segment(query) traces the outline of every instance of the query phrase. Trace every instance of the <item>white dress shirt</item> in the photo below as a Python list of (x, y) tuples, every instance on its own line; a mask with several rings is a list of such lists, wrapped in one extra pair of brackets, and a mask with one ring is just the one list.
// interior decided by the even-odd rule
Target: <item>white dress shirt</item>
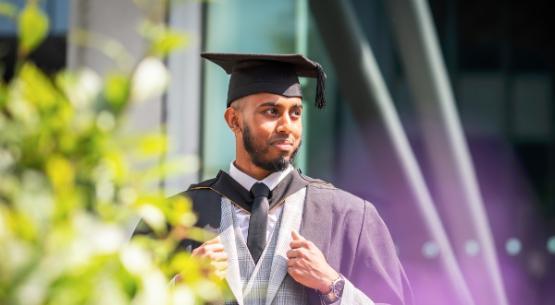
[[(229, 175), (247, 190), (250, 190), (255, 183), (260, 182), (264, 183), (271, 191), (294, 169), (290, 164), (284, 171), (274, 172), (262, 180), (259, 181), (238, 169), (231, 161), (229, 172)], [(237, 221), (237, 225), (240, 229), (244, 240), (247, 241), (248, 235), (248, 230), (250, 217), (250, 213), (233, 205)], [(278, 220), (280, 214), (283, 208), (283, 204), (269, 211), (266, 235), (266, 240), (269, 240)]]

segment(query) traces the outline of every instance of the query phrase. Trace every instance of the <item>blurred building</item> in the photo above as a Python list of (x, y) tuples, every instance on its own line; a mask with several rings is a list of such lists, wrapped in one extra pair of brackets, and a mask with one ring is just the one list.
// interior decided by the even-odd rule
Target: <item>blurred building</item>
[[(419, 304), (552, 304), (555, 294), (552, 288), (555, 283), (555, 163), (554, 42), (550, 30), (554, 25), (546, 1), (473, 1), (439, 0), (424, 1), (378, 0), (325, 1), (293, 0), (271, 1), (219, 0), (205, 2), (173, 0), (168, 2), (165, 18), (170, 25), (188, 33), (188, 47), (167, 59), (173, 82), (163, 99), (137, 106), (132, 115), (134, 126), (144, 131), (164, 125), (172, 143), (171, 156), (198, 155), (201, 161), (200, 169), (163, 182), (169, 195), (185, 189), (189, 183), (215, 175), (219, 169), (227, 169), (234, 156), (233, 139), (223, 120), (228, 78), (218, 67), (201, 61), (199, 52), (302, 53), (322, 63), (327, 73), (327, 108), (321, 111), (305, 106), (305, 132), (302, 150), (296, 162), (304, 173), (327, 180), (374, 203), (390, 227)], [(45, 0), (40, 3), (50, 16), (52, 31), (47, 41), (31, 58), (50, 72), (63, 67), (89, 66), (103, 74), (114, 64), (98, 50), (67, 43), (68, 34), (78, 28), (112, 37), (137, 57), (144, 52), (142, 39), (135, 29), (143, 13), (131, 0)], [(0, 58), (6, 65), (5, 78), (10, 78), (17, 29), (7, 21), (0, 18)], [(305, 100), (312, 101), (314, 83), (305, 81)]]

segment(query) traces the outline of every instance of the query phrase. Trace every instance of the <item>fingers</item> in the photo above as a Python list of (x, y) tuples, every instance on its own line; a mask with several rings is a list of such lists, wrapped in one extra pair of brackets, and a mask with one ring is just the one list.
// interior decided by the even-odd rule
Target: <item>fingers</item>
[(297, 231), (293, 230), (291, 232), (291, 237), (292, 239), (290, 243), (290, 248), (294, 249), (303, 247), (308, 248), (311, 246), (311, 242), (307, 240), (298, 233)]
[(300, 251), (296, 249), (291, 249), (286, 252), (287, 258), (292, 259), (290, 258), (294, 258), (300, 256)]
[(220, 238), (221, 237), (217, 236), (216, 237), (205, 242), (204, 244), (208, 245), (209, 244), (213, 244), (222, 243), (220, 242)]
[(208, 252), (222, 252), (225, 250), (223, 245), (221, 244), (207, 244), (203, 246), (203, 249)]
[(291, 232), (291, 236), (292, 240), (296, 241), (297, 240), (304, 240), (304, 236), (303, 238), (296, 230), (292, 230)]
[(216, 262), (215, 261), (211, 262), (211, 265), (214, 270), (214, 274), (221, 279), (225, 278), (227, 271), (228, 264), (227, 261), (220, 262)]
[(287, 272), (295, 281), (304, 285), (305, 281), (306, 273), (303, 269), (297, 266), (288, 266)]
[(201, 258), (209, 260), (211, 262), (218, 262), (227, 261), (228, 259), (228, 257), (226, 253), (222, 251), (220, 252), (206, 252), (201, 254), (197, 254), (196, 256)]
[(301, 259), (296, 257), (294, 257), (287, 260), (287, 264), (288, 268), (297, 267), (299, 267), (301, 263)]
[(207, 246), (202, 246), (196, 249), (192, 252), (192, 256), (202, 257), (203, 258), (207, 258), (211, 260), (220, 261), (227, 260), (227, 254), (224, 249), (224, 248), (217, 245), (209, 245)]
[(297, 280), (301, 273), (300, 269), (292, 267), (288, 267), (288, 273), (293, 279)]
[(291, 249), (304, 248), (309, 248), (310, 246), (310, 242), (306, 240), (294, 240), (290, 242), (290, 247)]
[(225, 249), (218, 236), (214, 238), (207, 241), (197, 248), (192, 251), (192, 256), (200, 257), (208, 260), (211, 267), (213, 268), (214, 274), (220, 278), (225, 278), (227, 270), (228, 264), (228, 257), (225, 251)]
[(209, 255), (210, 259), (214, 261), (227, 261), (228, 257), (226, 253), (224, 252), (214, 252)]
[(217, 237), (208, 241), (207, 241), (197, 248), (192, 251), (192, 255), (194, 256), (207, 257), (211, 258), (215, 257), (220, 258), (220, 256), (214, 254), (219, 253), (224, 253), (225, 255), (225, 250), (223, 244), (220, 243), (219, 237)]
[(211, 262), (212, 267), (217, 271), (226, 271), (228, 266), (228, 265), (227, 261), (215, 261)]
[(306, 256), (306, 255), (302, 249), (290, 249), (292, 250), (288, 250), (286, 253), (288, 259), (298, 259), (305, 258)]

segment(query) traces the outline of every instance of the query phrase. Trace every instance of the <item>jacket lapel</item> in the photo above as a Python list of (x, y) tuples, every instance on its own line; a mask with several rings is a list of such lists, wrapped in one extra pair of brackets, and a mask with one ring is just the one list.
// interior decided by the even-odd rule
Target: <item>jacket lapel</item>
[(290, 248), (291, 231), (294, 230), (298, 231), (300, 227), (303, 210), (306, 188), (303, 188), (287, 198), (284, 204), (284, 209), (281, 218), (281, 223), (277, 242), (270, 273), (266, 301), (266, 305), (270, 305), (272, 302), (283, 280), (287, 274), (287, 257), (286, 253)]
[(329, 252), (330, 242), (332, 235), (332, 226), (323, 226), (322, 223), (333, 223), (333, 213), (329, 206), (322, 204), (329, 200), (329, 198), (321, 196), (319, 192), (312, 187), (310, 185), (307, 190), (303, 214), (302, 217), (302, 225), (300, 229), (300, 234), (305, 238), (313, 242), (326, 256)]
[[(322, 223), (332, 224), (335, 216), (330, 206), (324, 203), (330, 202), (328, 192), (319, 192), (320, 188), (329, 188), (329, 186), (312, 187), (310, 184), (307, 189), (300, 233), (304, 238), (313, 242), (322, 252), (328, 261), (328, 263), (338, 271), (340, 270), (340, 261), (333, 259), (337, 250), (331, 247), (333, 237), (332, 226), (326, 225), (322, 225)], [(320, 298), (314, 289), (306, 289), (309, 304), (321, 304)]]
[(238, 257), (235, 238), (232, 215), (232, 205), (227, 198), (222, 199), (221, 209), (222, 215), (219, 233), (220, 239), (228, 256), (228, 267), (226, 275), (226, 280), (239, 305), (243, 305), (243, 298), (239, 268)]

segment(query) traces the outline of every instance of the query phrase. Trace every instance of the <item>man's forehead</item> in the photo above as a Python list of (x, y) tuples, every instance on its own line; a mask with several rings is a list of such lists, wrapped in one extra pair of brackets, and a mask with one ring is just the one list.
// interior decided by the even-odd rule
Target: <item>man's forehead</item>
[(245, 97), (241, 99), (242, 103), (250, 105), (254, 107), (265, 105), (283, 105), (283, 106), (287, 105), (302, 106), (302, 99), (299, 97), (287, 97), (270, 93), (257, 93)]

